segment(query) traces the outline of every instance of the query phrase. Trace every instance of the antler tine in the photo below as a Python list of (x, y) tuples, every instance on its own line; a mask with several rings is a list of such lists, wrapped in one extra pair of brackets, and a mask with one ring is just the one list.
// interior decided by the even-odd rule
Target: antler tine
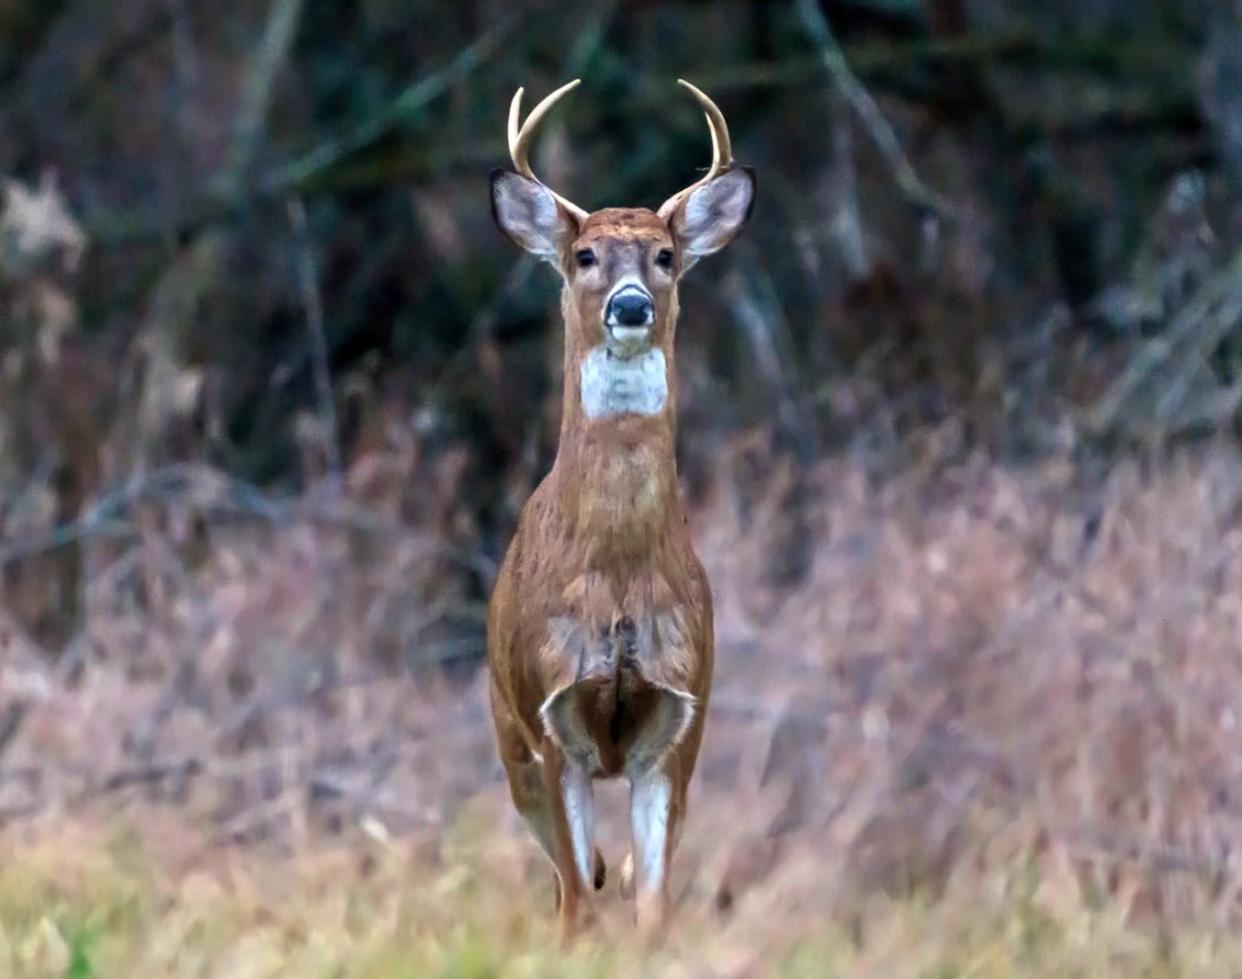
[(510, 156), (516, 170), (520, 173), (530, 169), (524, 158), (519, 157), (517, 142), (518, 142), (521, 104), (524, 92), (524, 87), (519, 87), (516, 91), (510, 105), (507, 128), (507, 139)]
[(701, 90), (685, 79), (679, 79), (678, 83), (692, 93), (704, 109), (712, 136), (713, 146), (713, 160), (712, 167), (704, 181), (711, 179), (733, 162), (730, 136), (724, 115), (717, 105)]
[(712, 163), (707, 173), (699, 180), (670, 197), (661, 207), (658, 213), (666, 219), (684, 197), (698, 187), (712, 180), (729, 167), (733, 161), (731, 142), (726, 120), (721, 110), (704, 92), (685, 79), (678, 79), (678, 84), (690, 91), (704, 110), (712, 141)]
[[(519, 128), (521, 105), (524, 89), (520, 87), (516, 92), (510, 106), (507, 131), (510, 155), (515, 169), (518, 173), (533, 180), (539, 181), (529, 163), (529, 152), (534, 133), (543, 117), (566, 93), (580, 84), (581, 79), (576, 79), (555, 90), (538, 103)], [(581, 223), (587, 216), (587, 212), (548, 188), (555, 198)]]

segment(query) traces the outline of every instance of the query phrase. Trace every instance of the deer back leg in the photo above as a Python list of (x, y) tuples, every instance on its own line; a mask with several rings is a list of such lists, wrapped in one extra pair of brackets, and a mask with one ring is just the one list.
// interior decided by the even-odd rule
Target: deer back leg
[[(493, 688), (492, 694), (499, 752), (506, 774), (513, 803), (543, 851), (553, 864), (556, 908), (560, 908), (562, 899), (560, 874), (557, 865), (553, 807), (547, 787), (541, 758), (530, 751), (515, 722)], [(605, 882), (606, 870), (602, 854), (595, 848), (592, 872), (594, 890), (600, 890)]]
[(648, 936), (660, 932), (667, 922), (670, 909), (669, 886), (669, 868), (685, 810), (685, 791), (677, 778), (675, 757), (672, 764), (661, 765), (635, 775), (631, 780), (631, 825), (633, 840), (633, 883), (636, 919), (640, 931)]
[(668, 922), (670, 908), (669, 875), (670, 865), (684, 825), (688, 784), (696, 762), (702, 734), (703, 719), (701, 711), (696, 711), (679, 743), (659, 760), (636, 764), (630, 769), (632, 850), (622, 871), (622, 892), (634, 896), (636, 917), (640, 931), (650, 937), (661, 933)]
[(545, 739), (543, 771), (545, 791), (550, 806), (553, 849), (553, 859), (560, 885), (559, 915), (563, 940), (571, 939), (592, 917), (588, 895), (598, 879), (602, 885), (602, 862), (593, 846), (594, 816), (593, 788), (590, 770), (577, 760), (566, 756), (550, 739)]

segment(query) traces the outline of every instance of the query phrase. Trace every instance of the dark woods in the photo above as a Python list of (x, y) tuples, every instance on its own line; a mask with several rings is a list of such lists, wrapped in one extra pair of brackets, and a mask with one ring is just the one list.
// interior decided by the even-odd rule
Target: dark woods
[[(683, 333), (684, 475), (702, 493), (719, 446), (744, 430), (769, 430), (769, 451), (804, 463), (826, 451), (859, 450), (879, 468), (908, 465), (925, 449), (1037, 454), (1230, 428), (1236, 408), (1239, 202), (1242, 27), (1227, 3), (1063, 3), (1021, 16), (1005, 5), (936, 1), (598, 3), (570, 13), (547, 4), (238, 3), (221, 19), (180, 1), (91, 4), (69, 0), (0, 12), (0, 170), (11, 179), (4, 220), (3, 532), (11, 552), (61, 531), (137, 472), (190, 460), (280, 495), (343, 480), (352, 499), (383, 494), (406, 521), (431, 524), (471, 551), (494, 557), (512, 522), (514, 502), (548, 462), (555, 425), (556, 322), (552, 283), (498, 239), (486, 218), (486, 172), (502, 158), (505, 100), (519, 83), (536, 95), (579, 73), (587, 83), (551, 124), (541, 166), (588, 205), (659, 200), (703, 159), (701, 122), (671, 81), (690, 76), (728, 108), (740, 158), (763, 174), (762, 204), (742, 246), (694, 281)], [(77, 603), (64, 594), (22, 597), (26, 558), (7, 555), (7, 592), (27, 624), (54, 646), (70, 633)], [(396, 451), (406, 468), (380, 476), (365, 461)], [(20, 501), (34, 492), (48, 497), (33, 516)], [(52, 576), (74, 591), (70, 567)]]
[[(1158, 564), (1112, 554), (1124, 506), (1157, 538), (1181, 486), (1207, 510), (1195, 532), (1221, 540), (1234, 514), (1226, 463), (1201, 480), (1189, 462), (1144, 497), (1160, 460), (1236, 439), (1242, 368), (1242, 7), (1224, 0), (1055, 0), (1037, 5), (958, 0), (652, 0), (603, 3), (237, 0), (225, 15), (189, 0), (0, 2), (0, 580), (0, 659), (28, 681), (0, 690), (0, 750), (54, 767), (33, 689), (59, 691), (56, 743), (82, 794), (135, 785), (164, 800), (201, 799), (234, 836), (269, 830), (237, 814), (295, 783), (332, 823), (392, 777), (414, 778), (385, 737), (419, 726), (413, 695), (474, 683), (482, 656), (482, 606), (519, 507), (551, 459), (559, 411), (560, 321), (553, 278), (498, 235), (489, 214), (488, 171), (505, 162), (504, 122), (511, 93), (526, 85), (528, 105), (573, 76), (585, 82), (545, 123), (534, 168), (581, 205), (657, 204), (710, 159), (702, 117), (674, 80), (692, 79), (728, 113), (736, 158), (759, 174), (758, 205), (743, 237), (685, 281), (679, 337), (680, 465), (694, 531), (712, 568), (724, 677), (739, 677), (762, 641), (774, 665), (812, 649), (826, 701), (898, 697), (895, 677), (946, 677), (942, 715), (891, 715), (947, 733), (966, 715), (999, 744), (1011, 725), (991, 727), (981, 649), (1008, 656), (1006, 616), (1056, 587), (1134, 623), (1076, 577), (1096, 551), (1134, 571), (1098, 578), (1142, 583)], [(295, 729), (306, 753), (296, 773), (203, 780), (202, 744), (239, 756), (287, 743)], [(0, 816), (39, 807), (48, 782), (0, 782)], [(1060, 650), (1085, 671), (1096, 633), (1065, 623)], [(475, 787), (463, 769), (436, 771), (450, 799)], [(950, 599), (932, 588), (924, 558), (957, 578)], [(1026, 791), (1012, 774), (965, 766), (983, 782)], [(918, 625), (887, 589), (893, 580), (917, 596)], [(719, 710), (751, 717), (744, 681)], [(1030, 688), (1079, 692), (1068, 671)], [(300, 728), (295, 705), (317, 719), (313, 738)], [(366, 791), (340, 772), (370, 772)]]

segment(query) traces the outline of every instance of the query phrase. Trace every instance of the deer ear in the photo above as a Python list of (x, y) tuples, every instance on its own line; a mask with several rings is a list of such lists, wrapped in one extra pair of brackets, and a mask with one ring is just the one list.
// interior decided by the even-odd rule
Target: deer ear
[(494, 219), (501, 230), (518, 245), (535, 256), (556, 264), (563, 248), (577, 233), (576, 221), (559, 203), (551, 191), (538, 182), (513, 172), (496, 170), (491, 174), (491, 200)]
[(683, 268), (688, 268), (700, 258), (720, 250), (734, 238), (749, 217), (753, 206), (756, 185), (753, 170), (749, 167), (735, 167), (694, 189), (680, 202), (672, 216), (670, 224), (673, 233), (681, 245), (683, 254)]

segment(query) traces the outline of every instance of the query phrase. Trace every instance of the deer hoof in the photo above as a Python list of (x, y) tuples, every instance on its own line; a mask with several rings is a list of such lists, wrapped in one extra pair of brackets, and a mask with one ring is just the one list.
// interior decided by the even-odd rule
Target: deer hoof
[(593, 886), (596, 891), (600, 891), (604, 887), (606, 880), (606, 867), (604, 859), (600, 850), (596, 848), (594, 854)]

